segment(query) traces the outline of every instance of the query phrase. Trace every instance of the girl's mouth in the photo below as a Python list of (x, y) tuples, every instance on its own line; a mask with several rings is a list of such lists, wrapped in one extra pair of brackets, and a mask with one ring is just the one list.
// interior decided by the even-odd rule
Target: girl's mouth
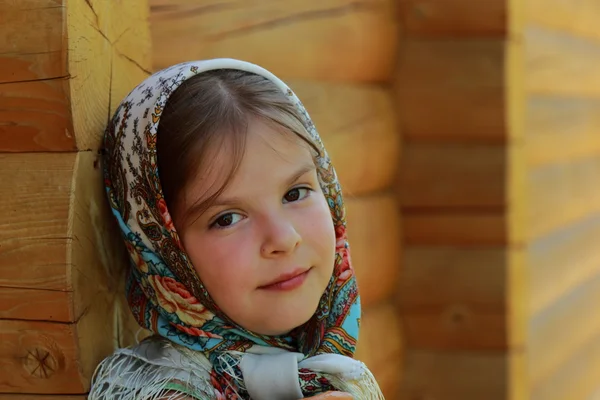
[(301, 286), (304, 282), (308, 274), (312, 268), (300, 268), (295, 270), (290, 273), (283, 274), (281, 275), (273, 281), (263, 286), (260, 286), (259, 289), (278, 291), (286, 291), (295, 289)]

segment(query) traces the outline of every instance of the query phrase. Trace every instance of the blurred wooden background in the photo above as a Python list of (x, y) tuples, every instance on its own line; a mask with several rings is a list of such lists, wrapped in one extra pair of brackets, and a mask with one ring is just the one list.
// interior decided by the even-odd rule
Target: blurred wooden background
[(218, 57), (240, 58), (262, 65), (287, 81), (306, 105), (334, 161), (348, 199), (349, 234), (364, 305), (363, 327), (357, 356), (370, 366), (389, 400), (595, 400), (600, 394), (600, 282), (600, 190), (594, 184), (600, 176), (600, 21), (600, 3), (596, 0), (252, 0), (215, 3), (204, 0), (139, 0), (124, 2), (93, 0), (0, 0), (0, 339), (0, 400), (51, 398), (84, 398), (94, 366), (116, 347), (134, 342), (137, 331), (121, 298), (122, 249), (108, 218), (98, 167), (100, 138), (108, 117), (124, 95), (150, 72), (184, 60)]

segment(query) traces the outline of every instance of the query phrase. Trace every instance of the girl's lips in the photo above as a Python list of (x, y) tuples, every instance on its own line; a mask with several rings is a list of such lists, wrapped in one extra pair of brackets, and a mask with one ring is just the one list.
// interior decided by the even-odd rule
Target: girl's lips
[(259, 287), (259, 289), (280, 291), (285, 291), (292, 290), (297, 288), (303, 284), (311, 268), (307, 269), (300, 269), (296, 270), (291, 273), (281, 275), (271, 283), (263, 286)]

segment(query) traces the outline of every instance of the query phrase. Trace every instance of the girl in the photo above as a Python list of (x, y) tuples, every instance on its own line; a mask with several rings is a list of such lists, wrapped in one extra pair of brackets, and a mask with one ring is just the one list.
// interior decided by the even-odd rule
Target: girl
[(89, 399), (299, 399), (338, 389), (362, 400), (383, 398), (375, 380), (364, 364), (353, 359), (360, 321), (359, 298), (346, 240), (344, 207), (336, 175), (320, 139), (302, 104), (285, 84), (269, 72), (253, 64), (231, 59), (219, 59), (175, 65), (151, 76), (133, 90), (120, 105), (106, 131), (105, 184), (110, 206), (123, 234), (132, 263), (127, 286), (128, 303), (139, 324), (156, 334), (130, 349), (120, 349), (98, 365)]

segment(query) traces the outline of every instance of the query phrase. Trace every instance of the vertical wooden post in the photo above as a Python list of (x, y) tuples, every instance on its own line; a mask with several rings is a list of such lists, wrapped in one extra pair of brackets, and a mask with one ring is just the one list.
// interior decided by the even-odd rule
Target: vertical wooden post
[(96, 364), (116, 347), (131, 342), (136, 330), (128, 311), (123, 305), (121, 275), (125, 260), (107, 209), (101, 176), (99, 154), (104, 127), (119, 101), (134, 85), (145, 77), (150, 69), (149, 29), (147, 23), (147, 3), (143, 0), (127, 2), (110, 2), (95, 0), (0, 0), (0, 183), (0, 363), (0, 393), (11, 393), (26, 399), (25, 394), (84, 394), (89, 389), (90, 379)]

